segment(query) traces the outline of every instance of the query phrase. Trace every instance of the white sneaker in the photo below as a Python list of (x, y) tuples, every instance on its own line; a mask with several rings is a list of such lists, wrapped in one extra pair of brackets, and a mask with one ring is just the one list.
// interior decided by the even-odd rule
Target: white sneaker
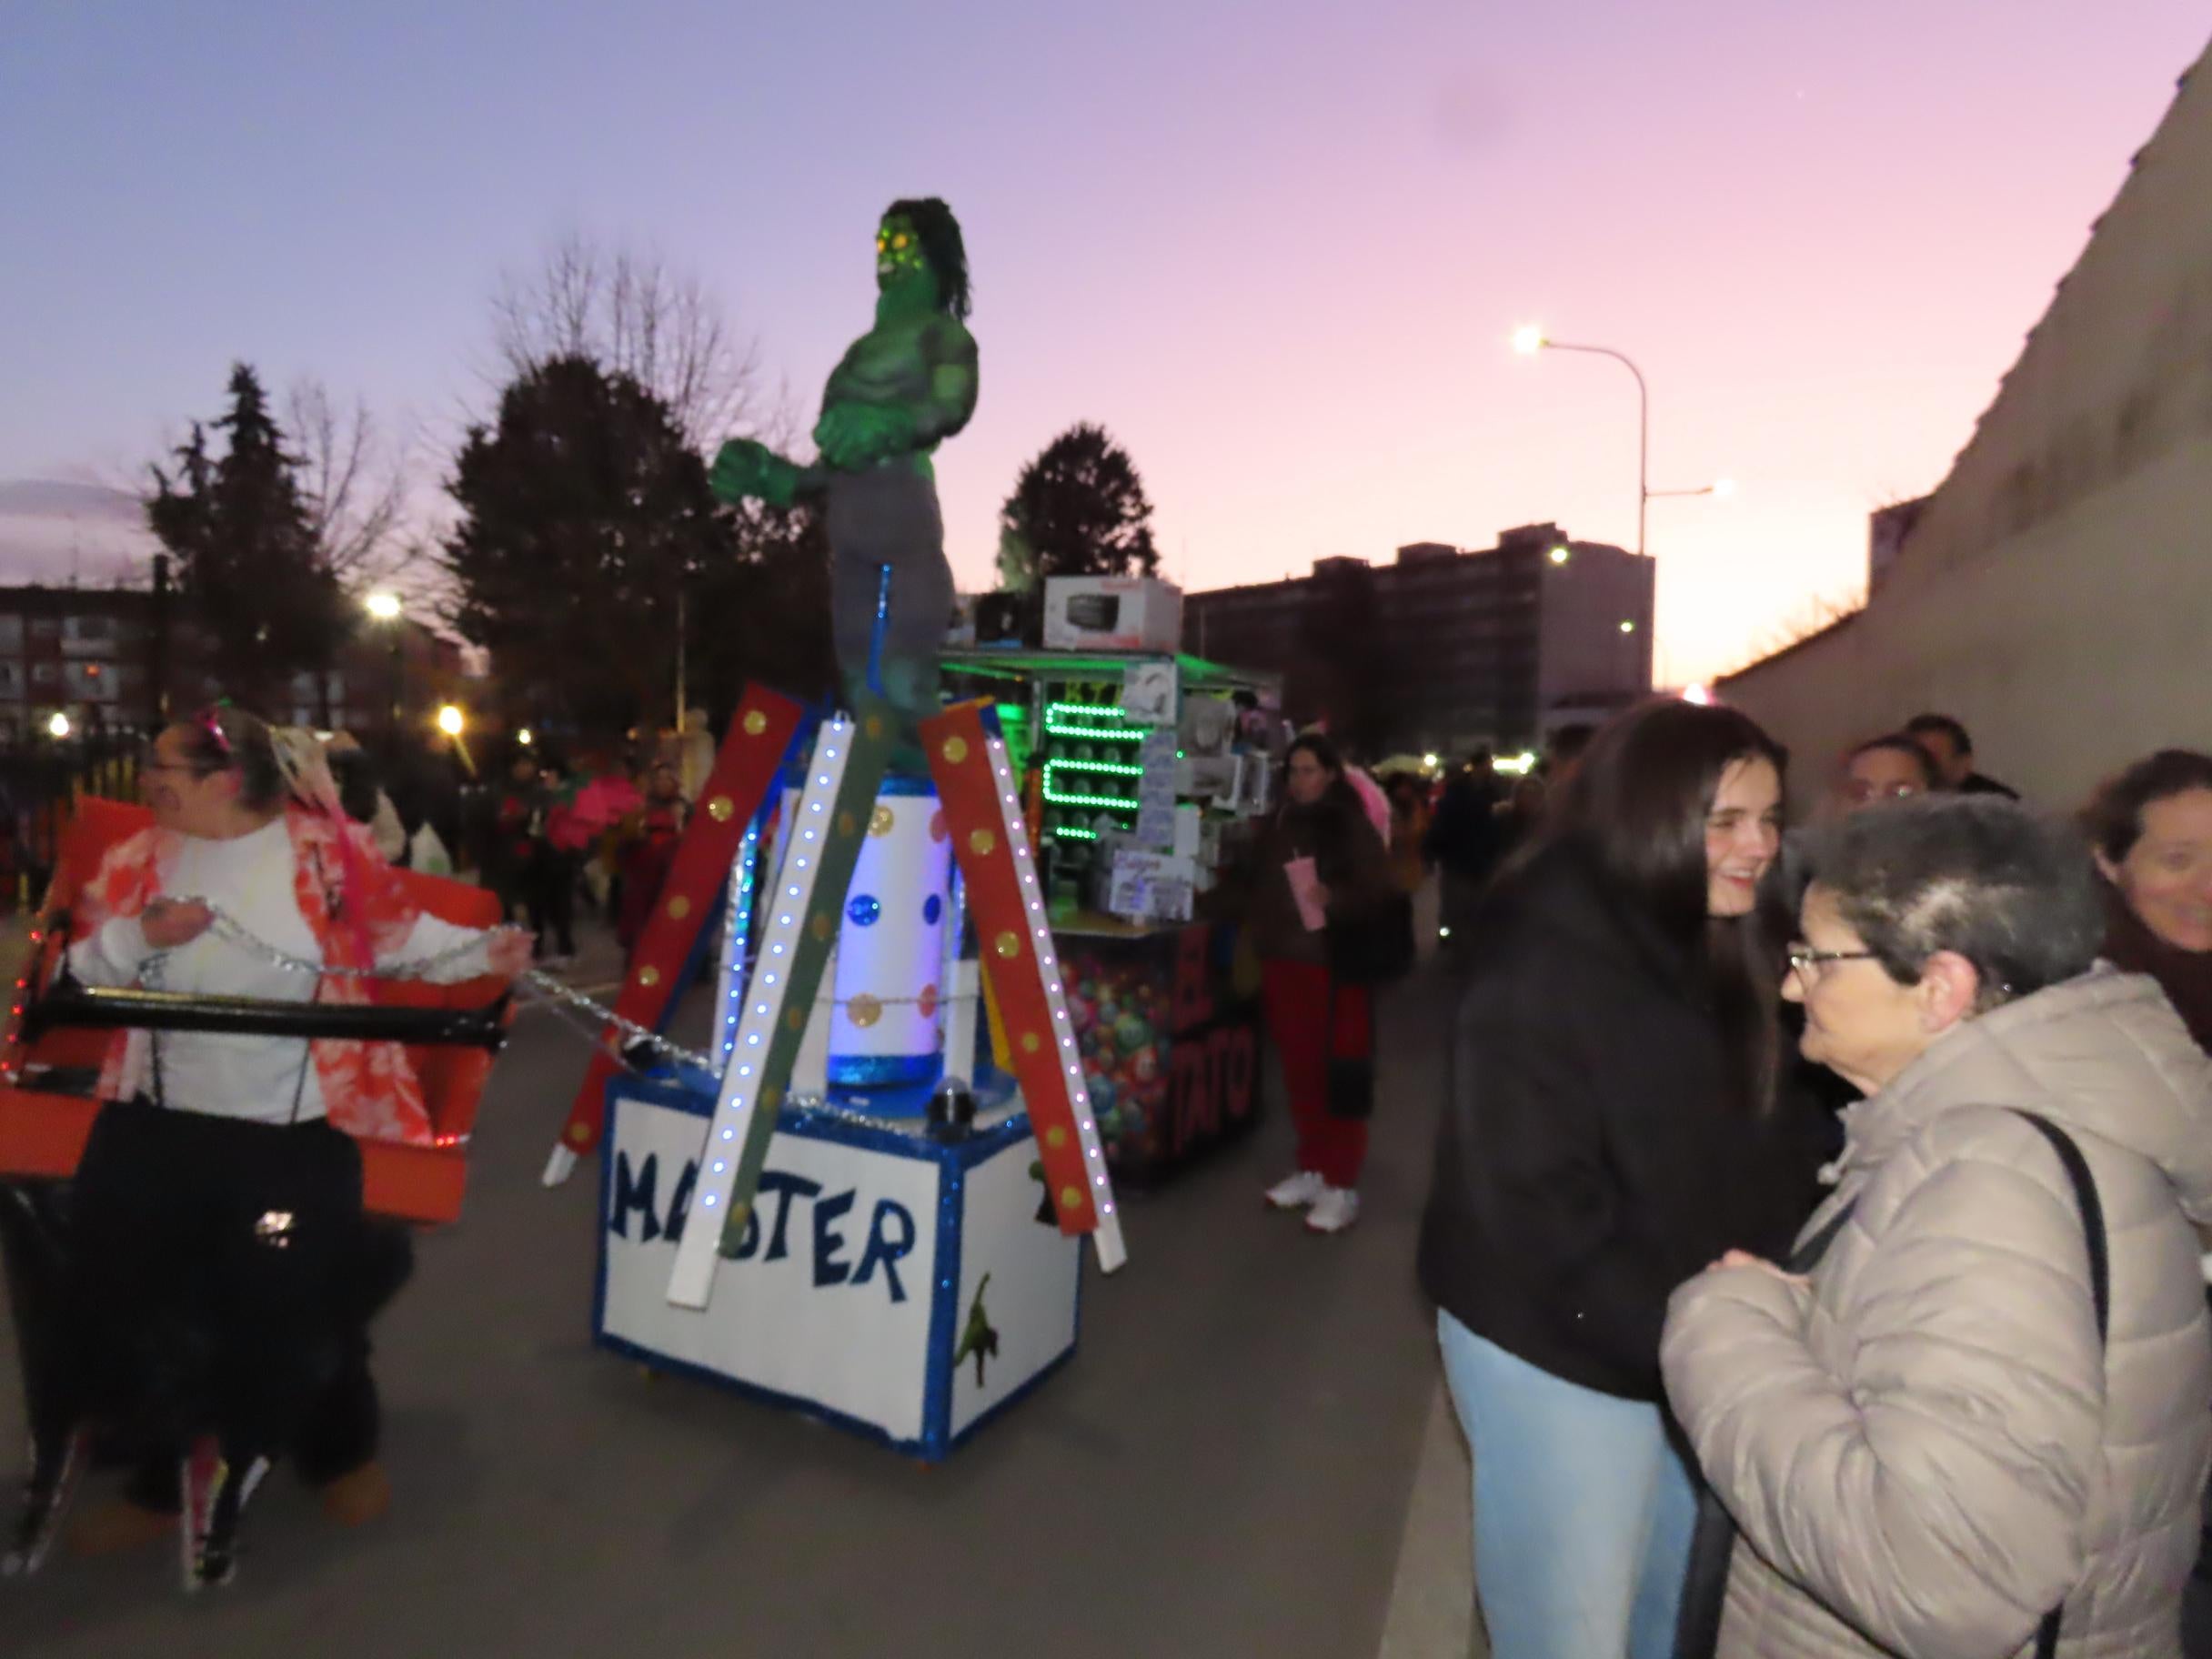
[(1334, 1233), (1346, 1230), (1356, 1222), (1359, 1212), (1359, 1197), (1355, 1190), (1329, 1187), (1324, 1185), (1307, 1215), (1305, 1224), (1308, 1230), (1322, 1233)]
[(1301, 1171), (1271, 1187), (1265, 1193), (1265, 1201), (1272, 1208), (1283, 1210), (1300, 1209), (1312, 1205), (1328, 1190), (1320, 1175), (1312, 1171)]

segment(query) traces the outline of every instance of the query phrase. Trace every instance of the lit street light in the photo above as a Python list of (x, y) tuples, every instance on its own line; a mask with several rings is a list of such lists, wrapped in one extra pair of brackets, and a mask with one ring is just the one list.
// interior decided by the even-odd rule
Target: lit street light
[(519, 729), (517, 734), (517, 740), (519, 746), (526, 748), (532, 746), (534, 742), (534, 735), (530, 728), (524, 727)]
[[(1654, 490), (1648, 484), (1649, 403), (1647, 385), (1640, 369), (1625, 354), (1608, 347), (1557, 341), (1547, 337), (1540, 327), (1531, 325), (1517, 328), (1512, 337), (1513, 350), (1519, 355), (1533, 356), (1545, 350), (1567, 351), (1610, 357), (1624, 366), (1635, 379), (1639, 397), (1639, 464), (1637, 556), (1646, 555), (1646, 519), (1649, 501), (1653, 498), (1712, 495), (1722, 498), (1733, 494), (1735, 487), (1731, 480), (1721, 480), (1696, 488)], [(1558, 549), (1553, 551), (1553, 563), (1564, 562)]]
[(466, 721), (464, 711), (457, 705), (447, 703), (441, 706), (437, 712), (435, 722), (437, 729), (451, 740), (468, 775), (473, 780), (477, 775), (477, 769), (471, 754), (463, 736)]
[(402, 633), (397, 625), (404, 612), (401, 599), (387, 589), (369, 592), (364, 600), (364, 608), (370, 618), (386, 628), (388, 637), (388, 699), (385, 741), (387, 766), (395, 765), (398, 759), (399, 729), (404, 717), (405, 689), (405, 667)]
[(50, 718), (47, 723), (47, 730), (51, 737), (57, 740), (68, 739), (72, 729), (72, 723), (65, 712), (56, 711)]

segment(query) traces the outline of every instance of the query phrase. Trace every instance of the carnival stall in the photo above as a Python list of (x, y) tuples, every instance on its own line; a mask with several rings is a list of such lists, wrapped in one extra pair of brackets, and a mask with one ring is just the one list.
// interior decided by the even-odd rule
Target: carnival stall
[[(1097, 579), (1081, 584), (1076, 600), (1109, 585), (1133, 591), (1137, 615), (1165, 618), (1128, 640), (1134, 650), (984, 649), (948, 653), (943, 667), (951, 684), (990, 699), (1023, 787), (1024, 809), (1044, 867), (1049, 914), (1100, 1132), (1117, 1178), (1136, 1185), (1157, 1181), (1254, 1121), (1259, 1091), (1257, 986), (1237, 972), (1236, 929), (1204, 918), (1205, 896), (1239, 855), (1253, 819), (1268, 808), (1275, 759), (1279, 682), (1169, 650), (1178, 623), (1163, 583)], [(1053, 594), (1047, 622), (1082, 609)]]

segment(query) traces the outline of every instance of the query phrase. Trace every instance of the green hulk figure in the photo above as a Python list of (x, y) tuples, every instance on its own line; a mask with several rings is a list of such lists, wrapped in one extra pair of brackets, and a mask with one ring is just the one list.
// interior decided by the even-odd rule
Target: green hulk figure
[(873, 327), (850, 346), (829, 379), (814, 438), (820, 459), (804, 468), (749, 439), (725, 443), (712, 466), (711, 487), (725, 502), (756, 498), (783, 508), (803, 499), (823, 504), (831, 547), (832, 638), (851, 707), (871, 691), (897, 709), (907, 730), (903, 759), (917, 757), (912, 724), (938, 711), (938, 658), (954, 601), (930, 457), (939, 443), (962, 429), (974, 411), (978, 390), (978, 349), (963, 321), (970, 308), (967, 262), (959, 224), (941, 199), (896, 201), (883, 215), (876, 237), (878, 300)]

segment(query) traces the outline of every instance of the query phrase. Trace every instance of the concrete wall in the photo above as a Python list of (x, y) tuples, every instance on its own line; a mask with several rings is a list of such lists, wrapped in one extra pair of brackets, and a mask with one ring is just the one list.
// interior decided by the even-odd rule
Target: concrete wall
[(2172, 743), (2212, 749), (2212, 54), (2197, 65), (1961, 455), (1905, 541), (1885, 582), (1849, 623), (1720, 683), (1719, 695), (1759, 719), (1797, 753), (1794, 795), (1817, 787), (1840, 750), (1929, 708), (1957, 715), (1973, 730), (1981, 768), (2049, 806), (2076, 805), (2098, 779), (2149, 749)]

